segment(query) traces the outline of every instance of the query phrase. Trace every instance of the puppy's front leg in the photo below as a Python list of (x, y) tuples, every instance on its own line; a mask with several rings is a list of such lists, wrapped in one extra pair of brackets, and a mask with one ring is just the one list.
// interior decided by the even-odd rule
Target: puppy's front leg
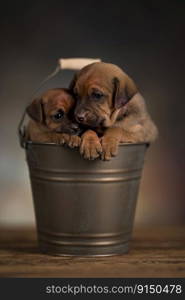
[(51, 139), (52, 139), (54, 143), (61, 144), (65, 144), (71, 148), (79, 147), (81, 142), (81, 138), (79, 136), (66, 134), (67, 133), (62, 133), (56, 134), (58, 133), (54, 133), (52, 134), (51, 135)]
[(118, 147), (121, 140), (122, 139), (123, 131), (121, 128), (108, 128), (105, 132), (105, 133), (101, 140), (102, 148), (102, 154), (101, 156), (102, 160), (110, 160), (112, 156), (116, 156), (118, 151)]
[(92, 130), (88, 130), (82, 135), (81, 140), (80, 152), (81, 154), (86, 159), (93, 160), (100, 156), (99, 155), (102, 151), (102, 147), (99, 138), (96, 133)]
[(65, 143), (71, 148), (79, 147), (81, 143), (81, 138), (79, 136), (75, 135), (70, 135), (67, 142)]
[(50, 132), (43, 134), (43, 139), (44, 141), (42, 142), (47, 142), (59, 144), (67, 144), (69, 142), (70, 138), (71, 137), (67, 134), (51, 132)]

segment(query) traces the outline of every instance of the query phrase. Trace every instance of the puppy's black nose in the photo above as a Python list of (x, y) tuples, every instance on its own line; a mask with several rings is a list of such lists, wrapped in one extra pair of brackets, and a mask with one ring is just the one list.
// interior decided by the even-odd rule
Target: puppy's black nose
[(77, 117), (77, 119), (81, 122), (85, 121), (84, 120), (84, 117)]
[(82, 123), (85, 119), (85, 112), (82, 113), (78, 114), (77, 113), (76, 118), (77, 122)]

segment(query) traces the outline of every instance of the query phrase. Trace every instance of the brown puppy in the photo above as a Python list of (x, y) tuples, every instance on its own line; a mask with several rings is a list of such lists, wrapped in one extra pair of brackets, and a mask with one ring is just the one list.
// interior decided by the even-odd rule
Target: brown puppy
[[(80, 72), (76, 74), (70, 86), (77, 100), (75, 111), (75, 116), (77, 121), (82, 124), (89, 127), (94, 130), (88, 130), (82, 135), (81, 152), (85, 158), (92, 159), (97, 158), (102, 151), (102, 159), (107, 160), (116, 155), (118, 150), (118, 146), (120, 142), (129, 143), (152, 142), (157, 137), (157, 129), (150, 117), (147, 111), (144, 99), (138, 90), (133, 80), (122, 70), (117, 66), (109, 63), (97, 62), (89, 65), (83, 68)], [(96, 133), (103, 136), (100, 141)]]
[(49, 90), (40, 97), (36, 99), (28, 106), (27, 111), (28, 114), (32, 120), (29, 121), (27, 128), (27, 139), (36, 142), (40, 142), (44, 143), (48, 142), (57, 143), (61, 144), (66, 143), (71, 147), (76, 147), (80, 145), (81, 138), (77, 135), (80, 130), (79, 126), (76, 122), (72, 122), (69, 118), (72, 108), (74, 108), (75, 102), (73, 97), (67, 89), (58, 88)]

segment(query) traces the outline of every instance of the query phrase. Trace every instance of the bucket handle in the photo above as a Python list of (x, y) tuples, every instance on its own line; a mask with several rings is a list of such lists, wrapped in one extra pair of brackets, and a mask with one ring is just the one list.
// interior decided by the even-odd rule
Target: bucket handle
[[(29, 101), (32, 101), (33, 96), (38, 92), (43, 85), (55, 76), (62, 70), (66, 69), (71, 70), (79, 70), (88, 65), (92, 63), (99, 62), (101, 61), (101, 59), (81, 58), (61, 58), (63, 59), (59, 59), (58, 62), (56, 69), (43, 80), (38, 87), (32, 94), (30, 98), (31, 100)], [(26, 148), (26, 143), (27, 141), (26, 136), (26, 132), (24, 123), (26, 115), (26, 111), (28, 106), (27, 104), (26, 108), (25, 108), (20, 121), (18, 125), (18, 133), (20, 145), (22, 148)]]

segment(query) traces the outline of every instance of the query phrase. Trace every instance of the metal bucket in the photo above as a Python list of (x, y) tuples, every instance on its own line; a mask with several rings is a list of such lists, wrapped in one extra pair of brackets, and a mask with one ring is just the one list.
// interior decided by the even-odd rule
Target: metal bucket
[(131, 237), (138, 191), (147, 144), (126, 144), (120, 145), (118, 156), (107, 162), (98, 159), (94, 161), (88, 161), (83, 159), (80, 155), (78, 150), (71, 150), (66, 147), (53, 144), (43, 144), (27, 142), (26, 147), (26, 155), (29, 168), (35, 211), (39, 245), (42, 252), (55, 255), (74, 255), (101, 256), (119, 254), (128, 252)]
[[(83, 159), (80, 155), (78, 150), (71, 150), (66, 147), (54, 144), (49, 144), (33, 143), (26, 140), (26, 132), (24, 124), (26, 113), (26, 108), (18, 125), (18, 133), (20, 140), (20, 145), (25, 148), (30, 174), (37, 226), (39, 244), (41, 251), (56, 255), (82, 255), (95, 256), (119, 254), (127, 252), (129, 248), (133, 224), (139, 185), (147, 144), (125, 144), (119, 146), (119, 155), (107, 163), (98, 159), (94, 161), (88, 161)], [(60, 59), (59, 64), (54, 72), (44, 79), (32, 96), (49, 80), (55, 76), (61, 70), (79, 70), (86, 65), (94, 62), (101, 61), (100, 59), (78, 58), (70, 58), (68, 59)]]

